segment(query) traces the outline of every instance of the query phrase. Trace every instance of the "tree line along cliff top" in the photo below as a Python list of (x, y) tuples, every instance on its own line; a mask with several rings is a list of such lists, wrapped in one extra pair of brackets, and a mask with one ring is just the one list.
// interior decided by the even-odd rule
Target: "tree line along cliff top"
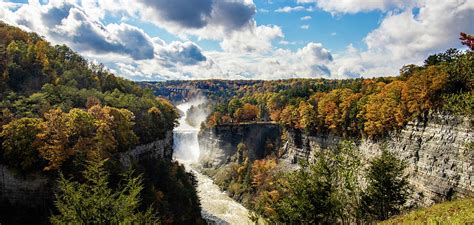
[[(283, 127), (300, 129), (310, 134), (321, 132), (332, 132), (345, 136), (369, 136), (373, 137), (382, 136), (393, 130), (401, 129), (411, 120), (425, 117), (427, 113), (432, 111), (461, 115), (472, 115), (474, 99), (473, 92), (474, 70), (474, 53), (468, 50), (462, 51), (454, 49), (448, 49), (447, 51), (429, 56), (421, 66), (410, 64), (401, 68), (398, 76), (387, 77), (332, 80), (323, 78), (311, 79), (271, 80), (267, 81), (257, 80), (236, 80), (230, 81), (222, 80), (170, 81), (154, 83), (146, 83), (142, 85), (156, 89), (175, 88), (191, 90), (185, 93), (199, 93), (208, 97), (212, 103), (210, 107), (211, 114), (205, 124), (208, 127), (224, 124), (263, 121), (279, 122)], [(172, 99), (175, 97), (171, 91), (166, 97)]]

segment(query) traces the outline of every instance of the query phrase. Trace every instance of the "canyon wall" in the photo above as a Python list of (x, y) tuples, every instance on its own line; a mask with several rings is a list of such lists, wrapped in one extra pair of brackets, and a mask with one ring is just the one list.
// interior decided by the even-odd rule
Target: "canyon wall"
[[(382, 140), (373, 140), (365, 138), (357, 143), (360, 151), (366, 161), (380, 154), (383, 148), (395, 153), (399, 158), (407, 162), (410, 182), (413, 186), (417, 201), (423, 205), (428, 205), (455, 197), (474, 196), (474, 158), (472, 122), (470, 118), (438, 114), (431, 114), (426, 121), (417, 120), (409, 123), (404, 129), (398, 132), (394, 132)], [(314, 136), (307, 136), (294, 131), (290, 131), (288, 141), (285, 146), (288, 157), (295, 161), (299, 159), (314, 159), (314, 152), (334, 148), (342, 138), (331, 134)]]
[(164, 139), (160, 139), (150, 143), (134, 147), (134, 148), (126, 152), (121, 153), (118, 155), (119, 159), (123, 166), (128, 167), (132, 160), (149, 159), (163, 159), (172, 160), (173, 154), (173, 132), (169, 130), (166, 134)]
[(55, 180), (48, 179), (48, 177), (40, 173), (38, 173), (27, 175), (19, 175), (8, 169), (7, 166), (0, 164), (0, 202), (6, 200), (13, 204), (24, 203), (36, 205), (41, 204), (41, 205), (53, 198), (52, 189), (53, 183)]
[(281, 130), (279, 125), (271, 123), (246, 123), (248, 124), (231, 125), (233, 124), (217, 126), (213, 128), (203, 130), (199, 133), (200, 161), (205, 167), (215, 167), (229, 162), (231, 157), (237, 153), (237, 145), (240, 143), (244, 143), (249, 151), (249, 158), (252, 160), (261, 159), (270, 154), (277, 152), (281, 145)]
[[(19, 175), (7, 168), (7, 166), (0, 164), (0, 202), (8, 201), (11, 204), (26, 204), (29, 206), (42, 206), (50, 203), (54, 198), (53, 191), (56, 184), (57, 177), (46, 176), (44, 173), (38, 173), (26, 175)], [(161, 139), (151, 143), (134, 147), (134, 148), (126, 152), (120, 153), (115, 155), (125, 167), (130, 165), (131, 160), (139, 160), (143, 158), (162, 158), (171, 160), (173, 151), (173, 134), (170, 130), (166, 135), (166, 139)]]
[[(469, 117), (463, 117), (433, 113), (424, 121), (412, 121), (401, 131), (395, 132), (380, 140), (373, 140), (365, 138), (357, 141), (358, 148), (366, 163), (379, 154), (385, 148), (407, 162), (410, 182), (413, 186), (414, 194), (417, 204), (428, 205), (455, 197), (474, 196), (474, 159), (472, 121)], [(232, 125), (220, 126), (210, 130), (203, 131), (200, 135), (200, 149), (210, 166), (217, 166), (226, 162), (227, 158), (235, 154), (238, 143), (243, 142), (250, 145), (249, 149), (254, 152), (254, 158), (260, 158), (265, 155), (261, 149), (264, 142), (261, 138), (268, 138), (275, 143), (275, 147), (279, 147), (284, 160), (295, 163), (299, 160), (314, 160), (315, 152), (334, 149), (343, 138), (333, 134), (320, 134), (312, 136), (307, 136), (297, 130), (286, 131), (287, 140), (282, 146), (280, 138), (281, 130), (277, 125)]]

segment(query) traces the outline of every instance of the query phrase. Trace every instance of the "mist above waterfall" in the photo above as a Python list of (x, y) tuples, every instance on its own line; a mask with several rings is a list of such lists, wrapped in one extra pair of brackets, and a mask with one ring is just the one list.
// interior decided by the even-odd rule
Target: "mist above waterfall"
[(177, 107), (182, 113), (181, 117), (179, 121), (180, 125), (176, 129), (199, 129), (201, 123), (205, 121), (210, 111), (207, 107), (207, 101), (205, 97), (201, 96), (198, 96), (184, 103), (177, 105)]
[(198, 162), (200, 152), (199, 147), (197, 136), (199, 131), (200, 125), (206, 119), (208, 112), (206, 105), (207, 101), (204, 97), (201, 96), (194, 98), (189, 101), (179, 105), (176, 107), (183, 113), (179, 120), (179, 125), (174, 131), (174, 158), (183, 163), (189, 164)]

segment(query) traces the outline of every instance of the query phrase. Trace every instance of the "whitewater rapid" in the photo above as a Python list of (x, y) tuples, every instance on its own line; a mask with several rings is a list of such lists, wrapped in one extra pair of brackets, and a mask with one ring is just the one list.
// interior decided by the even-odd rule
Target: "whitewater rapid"
[(174, 129), (174, 158), (185, 165), (187, 169), (195, 175), (198, 182), (198, 186), (197, 189), (202, 209), (202, 215), (209, 223), (222, 225), (229, 224), (243, 225), (254, 224), (249, 218), (249, 211), (244, 207), (221, 191), (217, 185), (208, 177), (191, 168), (191, 164), (198, 163), (200, 151), (198, 141), (198, 137), (199, 129), (191, 126), (186, 121), (186, 113), (191, 106), (199, 103), (184, 103), (177, 106), (184, 114), (179, 120), (179, 126)]

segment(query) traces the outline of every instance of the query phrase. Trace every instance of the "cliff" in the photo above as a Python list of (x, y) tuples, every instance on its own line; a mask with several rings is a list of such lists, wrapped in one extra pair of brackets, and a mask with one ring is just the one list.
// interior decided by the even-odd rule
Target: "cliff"
[(279, 125), (271, 123), (245, 123), (247, 124), (231, 125), (233, 124), (217, 126), (213, 128), (204, 130), (199, 133), (200, 160), (205, 167), (215, 167), (227, 163), (230, 159), (237, 151), (237, 145), (242, 142), (246, 145), (249, 151), (249, 156), (250, 160), (261, 159), (270, 154), (277, 152), (281, 145), (281, 130)]
[(0, 164), (0, 202), (7, 200), (12, 204), (21, 203), (26, 203), (29, 205), (35, 205), (42, 204), (46, 201), (48, 201), (53, 198), (52, 189), (52, 184), (54, 180), (49, 179), (48, 177), (44, 175), (39, 173), (31, 174), (26, 176), (18, 175), (8, 169), (7, 166)]
[[(361, 153), (366, 161), (380, 154), (383, 147), (392, 152), (407, 162), (410, 182), (413, 186), (417, 200), (421, 205), (428, 205), (455, 197), (465, 197), (474, 195), (474, 151), (472, 145), (473, 141), (472, 120), (467, 117), (458, 117), (449, 115), (431, 114), (425, 122), (419, 120), (411, 122), (400, 132), (393, 133), (381, 140), (372, 140), (365, 138), (359, 141), (358, 146)], [(312, 160), (315, 152), (334, 148), (342, 138), (333, 134), (312, 136), (307, 136), (295, 131), (289, 131), (288, 140), (285, 146), (286, 156), (295, 161), (299, 159), (307, 159)]]
[[(7, 166), (0, 164), (0, 202), (7, 202), (14, 205), (21, 204), (25, 204), (29, 207), (42, 207), (51, 203), (54, 198), (53, 192), (56, 182), (56, 177), (47, 176), (43, 173), (37, 173), (24, 176), (18, 175), (7, 168)], [(126, 152), (115, 155), (125, 167), (129, 166), (132, 159), (138, 160), (144, 158), (162, 158), (172, 160), (173, 135), (171, 130), (166, 134), (166, 138), (148, 144), (137, 146)]]
[[(358, 148), (367, 164), (375, 156), (380, 154), (383, 147), (393, 152), (400, 158), (407, 162), (409, 178), (414, 190), (414, 197), (417, 203), (423, 205), (428, 205), (457, 197), (474, 196), (474, 159), (472, 121), (469, 117), (463, 117), (433, 113), (424, 121), (417, 120), (409, 123), (402, 131), (394, 132), (381, 140), (373, 140), (366, 138), (357, 141)], [(269, 141), (274, 144), (272, 152), (279, 151), (283, 156), (283, 161), (294, 163), (301, 159), (310, 161), (314, 160), (315, 152), (333, 149), (343, 138), (333, 134), (320, 134), (312, 136), (308, 136), (297, 130), (286, 131), (287, 141), (282, 144), (280, 139), (282, 131), (277, 124), (241, 124), (239, 125), (225, 125), (201, 131), (199, 138), (199, 143), (201, 151), (201, 161), (204, 167), (217, 167), (228, 162), (230, 157), (236, 153), (237, 145), (241, 142), (245, 143), (249, 149), (251, 160), (260, 159), (271, 153), (265, 151), (265, 143)]]
[(164, 139), (160, 139), (150, 143), (134, 147), (134, 148), (126, 152), (121, 153), (118, 155), (119, 159), (123, 166), (128, 167), (132, 160), (138, 160), (146, 158), (147, 159), (166, 159), (171, 161), (173, 156), (173, 132), (169, 130), (166, 134)]

